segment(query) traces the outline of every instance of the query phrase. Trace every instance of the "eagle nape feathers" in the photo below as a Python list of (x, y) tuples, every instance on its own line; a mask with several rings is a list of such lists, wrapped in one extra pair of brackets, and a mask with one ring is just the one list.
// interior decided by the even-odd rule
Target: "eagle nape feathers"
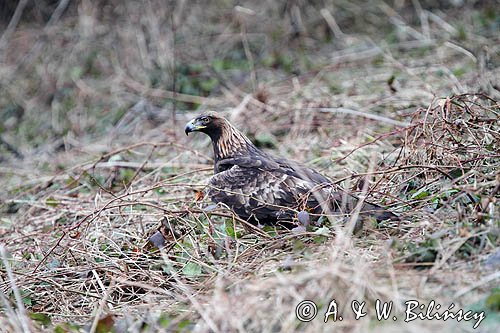
[[(269, 154), (259, 149), (242, 133), (238, 130), (227, 120), (214, 112), (206, 112), (187, 123), (185, 127), (185, 134), (198, 131), (205, 133), (211, 138), (214, 154), (214, 174), (209, 181), (207, 194), (214, 203), (223, 203), (229, 207), (242, 219), (254, 224), (280, 224), (288, 227), (293, 226), (292, 221), (297, 220), (297, 212), (306, 211), (313, 216), (323, 214), (348, 214), (354, 211), (360, 199), (335, 186), (329, 179), (313, 169), (292, 161)], [(372, 216), (379, 222), (385, 220), (398, 220), (397, 216), (381, 206), (364, 201), (358, 215), (363, 218)]]

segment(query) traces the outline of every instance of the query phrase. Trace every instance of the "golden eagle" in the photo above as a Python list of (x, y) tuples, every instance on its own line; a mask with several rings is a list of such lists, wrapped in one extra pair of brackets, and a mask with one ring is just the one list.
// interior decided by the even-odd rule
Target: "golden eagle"
[[(249, 139), (226, 120), (215, 112), (206, 112), (187, 123), (185, 127), (186, 134), (197, 131), (207, 134), (211, 139), (214, 152), (214, 174), (209, 182), (208, 196), (216, 203), (223, 203), (232, 209), (240, 218), (248, 221), (253, 224), (282, 224), (288, 227), (298, 213), (305, 211), (312, 215), (329, 214), (336, 212), (348, 213), (354, 211), (359, 199), (339, 189), (328, 179), (317, 171), (295, 162), (282, 158), (275, 157), (257, 148)], [(372, 216), (378, 221), (389, 219), (397, 219), (396, 215), (377, 205), (366, 202), (361, 205), (360, 216)]]

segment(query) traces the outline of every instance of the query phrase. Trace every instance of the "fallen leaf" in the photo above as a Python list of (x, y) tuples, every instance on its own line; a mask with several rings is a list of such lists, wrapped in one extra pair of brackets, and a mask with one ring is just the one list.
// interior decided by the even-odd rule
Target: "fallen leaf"
[(165, 239), (161, 232), (159, 231), (158, 231), (153, 234), (153, 235), (149, 237), (149, 242), (151, 243), (159, 249), (163, 248), (165, 245)]
[(197, 189), (195, 192), (195, 201), (202, 201), (204, 199), (205, 195), (203, 191), (198, 191)]
[(106, 333), (111, 332), (115, 322), (114, 319), (114, 315), (110, 314), (105, 316), (100, 319), (99, 320), (96, 327), (96, 333)]

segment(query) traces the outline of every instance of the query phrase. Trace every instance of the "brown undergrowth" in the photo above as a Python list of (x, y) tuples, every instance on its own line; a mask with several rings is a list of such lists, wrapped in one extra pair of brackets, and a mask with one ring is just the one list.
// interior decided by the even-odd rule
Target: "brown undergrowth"
[[(393, 225), (366, 225), (360, 235), (351, 238), (340, 225), (327, 223), (300, 234), (272, 228), (256, 229), (242, 228), (242, 223), (228, 211), (210, 206), (199, 192), (210, 173), (210, 167), (183, 169), (155, 162), (165, 149), (172, 149), (175, 145), (167, 143), (140, 143), (113, 151), (92, 162), (74, 167), (31, 189), (19, 189), (6, 209), (22, 212), (16, 223), (1, 232), (10, 255), (4, 258), (2, 272), (14, 275), (1, 284), (4, 296), (17, 290), (25, 311), (14, 310), (14, 305), (4, 304), (12, 315), (6, 324), (19, 327), (24, 323), (37, 326), (28, 318), (43, 319), (46, 314), (55, 322), (90, 323), (91, 319), (105, 317), (120, 329), (141, 325), (138, 320), (154, 327), (200, 326), (213, 330), (272, 330), (315, 329), (315, 324), (298, 324), (294, 307), (302, 298), (325, 301), (336, 299), (346, 313), (350, 298), (364, 300), (372, 306), (376, 299), (390, 299), (397, 303), (414, 294), (399, 282), (410, 269), (424, 280), (426, 275), (414, 269), (427, 268), (444, 276), (480, 260), (498, 246), (499, 197), (498, 118), (500, 110), (497, 102), (483, 95), (460, 95), (436, 101), (426, 109), (417, 110), (408, 126), (367, 142), (364, 147), (383, 141), (394, 148), (372, 172), (347, 175), (343, 181), (362, 179), (369, 182), (369, 198), (390, 206), (403, 220)], [(366, 325), (346, 316), (340, 327), (362, 327)], [(162, 233), (161, 244), (147, 240), (158, 229)], [(128, 164), (122, 156), (142, 156), (142, 162)], [(433, 296), (423, 290), (422, 299)], [(351, 149), (353, 154), (363, 146)], [(98, 320), (94, 325), (106, 325)], [(372, 284), (373, 280), (387, 282)], [(273, 320), (268, 322), (270, 312)]]
[[(39, 30), (22, 21), (12, 23), (0, 43), (1, 69), (0, 184), (0, 277), (0, 331), (115, 332), (195, 331), (199, 332), (448, 331), (471, 331), (475, 321), (416, 320), (404, 323), (405, 302), (413, 299), (427, 305), (432, 299), (443, 305), (487, 314), (479, 329), (494, 333), (498, 323), (500, 157), (499, 153), (498, 34), (491, 33), (495, 26), (495, 9), (467, 6), (474, 14), (462, 21), (453, 19), (457, 9), (444, 7), (439, 10), (421, 8), (418, 3), (376, 1), (365, 7), (340, 0), (334, 4), (269, 3), (262, 12), (250, 2), (234, 5), (221, 2), (206, 8), (200, 4), (167, 6), (161, 1), (116, 3), (116, 7), (82, 0), (62, 14), (66, 2), (50, 2), (49, 21)], [(183, 124), (202, 110), (217, 108), (261, 148), (304, 163), (324, 173), (335, 183), (386, 207), (400, 216), (402, 220), (378, 225), (369, 221), (353, 236), (349, 217), (324, 218), (304, 232), (249, 226), (223, 207), (216, 207), (202, 194), (212, 171), (211, 145), (205, 136), (183, 137)], [(297, 319), (297, 305), (307, 299), (317, 305), (317, 317), (308, 323)], [(375, 312), (376, 301), (393, 302), (395, 319), (378, 320)], [(343, 320), (324, 322), (324, 315), (334, 299)], [(365, 317), (354, 319), (352, 301), (365, 302)], [(29, 7), (30, 19), (37, 9)]]

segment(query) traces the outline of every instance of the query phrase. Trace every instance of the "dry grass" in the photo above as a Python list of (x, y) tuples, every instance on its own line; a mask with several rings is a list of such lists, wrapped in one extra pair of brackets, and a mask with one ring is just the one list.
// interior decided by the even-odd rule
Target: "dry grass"
[[(425, 331), (472, 331), (473, 322), (415, 320), (404, 324), (404, 301), (414, 299), (488, 312), (481, 332), (494, 332), (498, 323), (498, 264), (492, 257), (499, 250), (500, 128), (498, 35), (491, 32), (500, 19), (493, 7), (470, 8), (471, 16), (463, 20), (452, 19), (461, 8), (421, 9), (419, 2), (388, 4), (378, 1), (367, 7), (341, 1), (330, 4), (265, 4), (265, 11), (249, 2), (238, 7), (219, 1), (208, 7), (183, 2), (167, 5), (156, 1), (110, 5), (81, 0), (40, 28), (40, 23), (18, 22), (1, 43), (1, 88), (0, 185), (0, 211), (2, 331), (79, 331), (153, 332), (158, 330), (212, 332)], [(371, 201), (382, 203), (403, 217), (399, 224), (367, 225), (354, 237), (339, 219), (300, 233), (282, 230), (250, 228), (222, 207), (216, 208), (199, 196), (212, 171), (211, 148), (207, 137), (183, 137), (183, 124), (200, 110), (217, 107), (260, 146), (280, 155), (304, 161), (354, 193), (365, 186)], [(318, 318), (305, 324), (297, 320), (294, 307), (305, 298), (319, 304)], [(393, 301), (398, 320), (377, 321), (374, 310), (376, 300)], [(323, 323), (323, 315), (332, 298), (340, 305), (343, 321)], [(367, 316), (355, 321), (350, 307), (352, 300), (366, 301)], [(164, 242), (161, 250), (148, 240), (151, 236)]]

